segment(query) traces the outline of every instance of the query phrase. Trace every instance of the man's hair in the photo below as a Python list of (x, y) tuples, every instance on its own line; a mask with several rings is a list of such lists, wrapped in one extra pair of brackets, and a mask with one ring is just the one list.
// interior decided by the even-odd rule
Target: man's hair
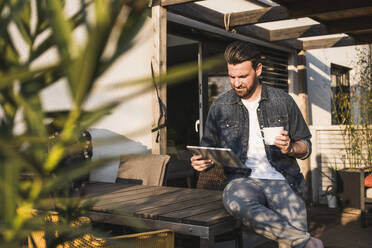
[(239, 41), (235, 41), (233, 42), (227, 46), (224, 55), (225, 59), (228, 64), (232, 64), (234, 65), (242, 63), (246, 61), (250, 61), (252, 62), (252, 66), (255, 70), (260, 60), (260, 53), (259, 48), (255, 46), (246, 42)]

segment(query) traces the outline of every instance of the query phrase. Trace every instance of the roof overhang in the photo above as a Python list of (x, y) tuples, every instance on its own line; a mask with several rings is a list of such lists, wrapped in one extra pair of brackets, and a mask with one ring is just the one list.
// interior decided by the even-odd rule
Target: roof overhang
[[(302, 50), (366, 44), (372, 43), (372, 0), (311, 0), (261, 0), (239, 1), (255, 4), (254, 8), (244, 8), (238, 11), (228, 12), (219, 11), (210, 7), (206, 7), (206, 2), (211, 2), (211, 6), (214, 1), (202, 1), (198, 3), (194, 0), (159, 0), (157, 1), (152, 1), (152, 5), (160, 5), (167, 8), (168, 12), (174, 13), (210, 25), (225, 29), (229, 32), (235, 32), (241, 35), (258, 39), (268, 42), (275, 43), (279, 45)], [(223, 1), (226, 6), (234, 4), (229, 1)], [(220, 5), (222, 1), (218, 1)]]

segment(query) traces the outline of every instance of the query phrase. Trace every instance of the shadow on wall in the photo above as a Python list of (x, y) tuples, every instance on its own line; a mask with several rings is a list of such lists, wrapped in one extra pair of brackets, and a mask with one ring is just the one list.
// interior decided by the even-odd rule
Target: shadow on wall
[(104, 158), (108, 158), (112, 157), (115, 158), (113, 162), (109, 162), (100, 168), (95, 170), (90, 173), (89, 178), (90, 181), (108, 182), (115, 182), (117, 175), (120, 159), (120, 154), (146, 154), (151, 153), (151, 149), (137, 141), (134, 141), (122, 135), (116, 133), (112, 131), (106, 129), (91, 128), (89, 131), (92, 137), (93, 154), (92, 161)]
[(316, 157), (316, 167), (312, 169), (311, 175), (312, 185), (312, 200), (316, 203), (325, 203), (324, 198), (322, 195), (324, 193), (323, 190), (324, 187), (322, 177), (323, 179), (322, 173), (324, 169), (322, 166), (322, 158), (320, 154), (317, 154)]
[(331, 70), (330, 66), (321, 61), (310, 53), (306, 53), (307, 67), (308, 88), (309, 98), (309, 125), (314, 125), (313, 115), (317, 115), (317, 113), (313, 113), (312, 105), (314, 104), (322, 109), (327, 112), (331, 112), (331, 97), (330, 99), (331, 93)]

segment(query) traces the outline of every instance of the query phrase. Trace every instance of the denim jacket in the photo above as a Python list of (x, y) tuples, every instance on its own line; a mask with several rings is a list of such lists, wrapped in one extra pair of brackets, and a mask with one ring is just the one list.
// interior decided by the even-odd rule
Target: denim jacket
[[(249, 131), (249, 113), (236, 93), (232, 89), (222, 95), (214, 101), (210, 108), (205, 126), (204, 133), (201, 144), (203, 146), (231, 148), (244, 165), (247, 158)], [(257, 115), (259, 123), (261, 129), (267, 127), (283, 126), (288, 132), (292, 143), (300, 140), (308, 146), (308, 153), (303, 159), (307, 158), (311, 152), (311, 134), (298, 107), (291, 96), (282, 90), (267, 86), (262, 84), (261, 98), (257, 110)], [(295, 158), (282, 153), (278, 147), (265, 144), (265, 149), (268, 160), (273, 167), (284, 176), (293, 190), (303, 197), (306, 195), (306, 185), (302, 174)], [(236, 177), (236, 171), (227, 167), (223, 167), (228, 182)]]

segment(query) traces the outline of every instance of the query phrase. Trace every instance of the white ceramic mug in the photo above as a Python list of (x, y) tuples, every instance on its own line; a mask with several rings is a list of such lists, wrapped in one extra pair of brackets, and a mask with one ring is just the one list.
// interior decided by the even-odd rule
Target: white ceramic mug
[(274, 145), (275, 137), (277, 136), (281, 136), (281, 131), (285, 130), (282, 128), (284, 127), (265, 127), (264, 129), (263, 127), (264, 139), (265, 144), (270, 145)]

